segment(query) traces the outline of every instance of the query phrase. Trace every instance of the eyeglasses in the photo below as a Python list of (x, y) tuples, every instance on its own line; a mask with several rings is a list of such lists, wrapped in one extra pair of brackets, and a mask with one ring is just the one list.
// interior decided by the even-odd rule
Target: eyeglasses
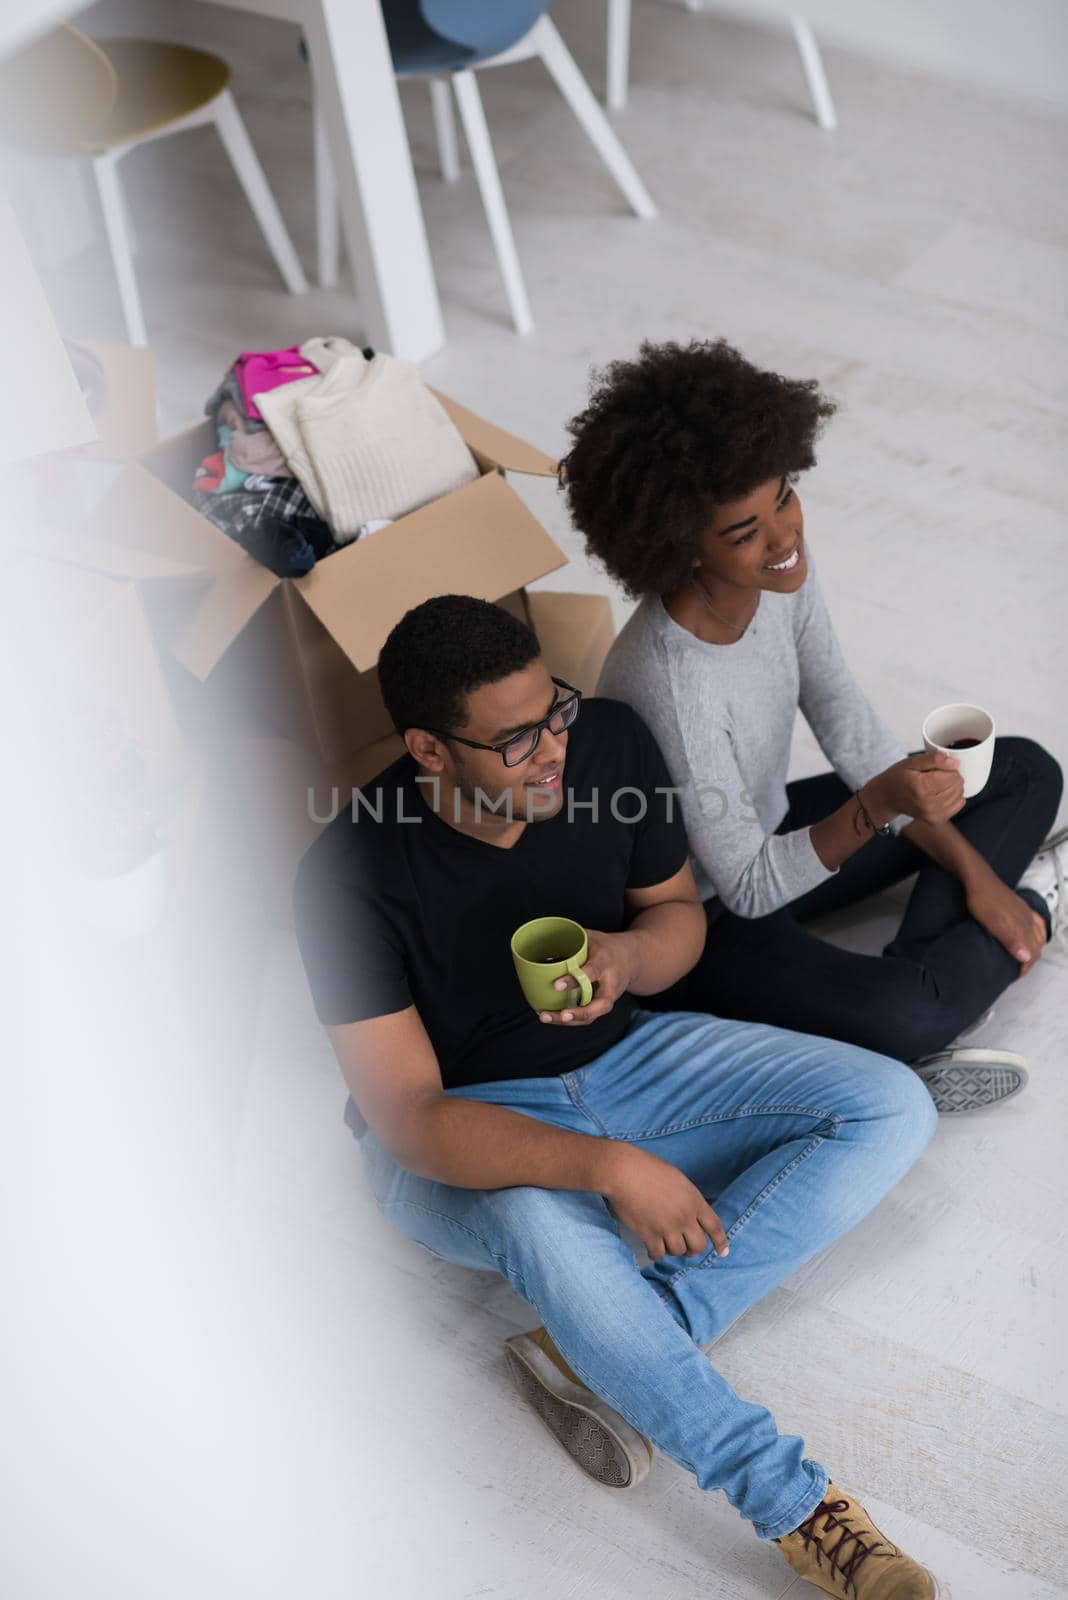
[(561, 734), (574, 723), (578, 714), (582, 695), (580, 690), (562, 680), (553, 677), (551, 681), (556, 688), (569, 691), (564, 699), (556, 701), (545, 718), (498, 744), (485, 744), (467, 739), (455, 733), (432, 729), (426, 730), (443, 739), (455, 741), (471, 748), (493, 751), (501, 756), (506, 767), (514, 767), (529, 759), (538, 746), (542, 732), (547, 727), (554, 734)]

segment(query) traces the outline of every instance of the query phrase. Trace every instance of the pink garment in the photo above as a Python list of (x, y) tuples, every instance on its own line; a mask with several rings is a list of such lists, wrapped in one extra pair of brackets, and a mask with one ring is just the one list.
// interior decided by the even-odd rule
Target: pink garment
[(253, 397), (297, 380), (317, 375), (319, 369), (301, 355), (300, 346), (294, 345), (284, 349), (264, 352), (242, 352), (234, 363), (233, 370), (239, 386), (247, 418), (262, 422), (262, 417)]

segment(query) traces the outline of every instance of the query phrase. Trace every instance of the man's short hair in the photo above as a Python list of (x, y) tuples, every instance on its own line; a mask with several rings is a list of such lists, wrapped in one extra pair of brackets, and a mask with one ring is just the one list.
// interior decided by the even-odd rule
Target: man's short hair
[(701, 532), (710, 522), (715, 507), (746, 496), (766, 482), (806, 470), (815, 464), (814, 443), (824, 420), (837, 409), (812, 380), (796, 380), (756, 367), (723, 339), (682, 344), (643, 342), (635, 359), (616, 361), (595, 376), (588, 406), (567, 425), (573, 443), (559, 470), (574, 524), (585, 537), (588, 551), (634, 596), (669, 593), (689, 575)]
[(541, 653), (534, 631), (501, 607), (467, 595), (438, 595), (407, 612), (391, 631), (381, 651), (378, 666), (380, 688), (385, 706), (399, 734), (412, 727), (450, 732), (460, 729), (466, 720), (468, 695), (481, 686), (498, 681), (524, 668)]

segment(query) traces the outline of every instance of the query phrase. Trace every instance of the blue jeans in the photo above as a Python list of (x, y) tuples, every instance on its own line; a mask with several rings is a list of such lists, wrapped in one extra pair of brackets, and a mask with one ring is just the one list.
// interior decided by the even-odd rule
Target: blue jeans
[(765, 1540), (791, 1532), (821, 1500), (829, 1478), (823, 1467), (803, 1457), (803, 1441), (779, 1433), (770, 1411), (737, 1395), (698, 1348), (716, 1339), (751, 1305), (861, 1219), (912, 1165), (932, 1135), (937, 1116), (924, 1085), (903, 1064), (858, 1047), (788, 1031), (692, 1013), (638, 1011), (623, 1039), (588, 1065), (562, 1075), (464, 1086), (448, 1094), (495, 1103), (574, 1132), (636, 1144), (682, 1170), (716, 1208), (731, 1243), (729, 1256), (666, 1257), (641, 1269), (601, 1194), (524, 1186), (476, 1191), (418, 1177), (395, 1163), (369, 1131), (363, 1138), (371, 1183), (383, 1216), (433, 1254), (475, 1269), (499, 1271), (534, 1310), (582, 1381), (707, 1489), (720, 1489)]

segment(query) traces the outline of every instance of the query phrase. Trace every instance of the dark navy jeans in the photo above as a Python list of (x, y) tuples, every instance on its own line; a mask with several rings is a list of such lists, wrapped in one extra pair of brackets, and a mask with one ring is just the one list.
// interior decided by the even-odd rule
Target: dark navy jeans
[[(649, 1009), (698, 1010), (834, 1038), (910, 1062), (942, 1048), (977, 1019), (1019, 975), (1019, 963), (969, 915), (960, 883), (903, 836), (871, 839), (821, 885), (770, 915), (745, 920), (714, 900), (706, 904), (709, 928), (704, 954), (691, 973), (665, 993), (643, 1000)], [(1035, 742), (1022, 738), (998, 737), (989, 782), (952, 821), (1007, 885), (1014, 886), (1048, 833), (1060, 804), (1063, 777), (1056, 761)], [(804, 926), (806, 920), (853, 904), (918, 872), (898, 934), (879, 957), (837, 949)], [(778, 831), (785, 832), (812, 825), (838, 808), (851, 792), (837, 775), (830, 773), (788, 785), (789, 810)], [(1046, 915), (1039, 896), (1024, 890), (1028, 903)]]

